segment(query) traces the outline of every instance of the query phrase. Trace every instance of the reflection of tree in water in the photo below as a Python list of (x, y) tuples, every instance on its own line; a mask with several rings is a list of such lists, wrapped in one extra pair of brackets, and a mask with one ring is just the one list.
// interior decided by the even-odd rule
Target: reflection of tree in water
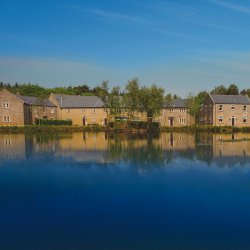
[(141, 134), (137, 135), (116, 135), (112, 138), (113, 137), (109, 138), (108, 155), (108, 159), (114, 162), (121, 161), (125, 162), (134, 166), (138, 168), (147, 168), (164, 165), (165, 159), (164, 154), (160, 146), (155, 146), (152, 139), (158, 138), (158, 134), (153, 136)]
[(196, 158), (199, 160), (206, 162), (207, 164), (211, 164), (213, 157), (213, 134), (209, 133), (196, 133), (195, 136), (195, 150)]

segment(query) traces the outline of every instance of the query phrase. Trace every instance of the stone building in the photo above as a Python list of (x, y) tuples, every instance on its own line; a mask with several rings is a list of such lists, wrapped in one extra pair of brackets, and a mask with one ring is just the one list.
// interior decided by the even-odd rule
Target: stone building
[(41, 99), (37, 97), (33, 97), (23, 96), (19, 94), (14, 94), (4, 89), (0, 91), (0, 105), (1, 103), (0, 112), (0, 126), (21, 126), (34, 124), (36, 119), (48, 119), (53, 120), (57, 118), (57, 109), (55, 105), (47, 99)]
[(199, 125), (224, 126), (235, 126), (239, 127), (250, 126), (250, 120), (249, 122), (250, 112), (250, 98), (246, 95), (215, 95), (209, 94), (200, 110), (199, 119)]
[(31, 116), (30, 112), (29, 105), (22, 100), (19, 96), (15, 95), (4, 89), (0, 91), (0, 126), (22, 126), (27, 125), (31, 123)]
[(161, 124), (161, 126), (166, 127), (176, 127), (189, 126), (194, 125), (195, 122), (193, 117), (188, 113), (188, 100), (186, 99), (174, 99), (169, 103), (165, 103), (164, 107), (163, 107), (161, 116), (157, 119)]
[(57, 118), (57, 108), (55, 104), (51, 102), (46, 98), (42, 98), (29, 96), (22, 96), (17, 94), (17, 96), (23, 100), (23, 102), (29, 106), (30, 118), (30, 124), (35, 124), (35, 123), (37, 119), (52, 120), (56, 120)]
[(72, 124), (81, 126), (94, 125), (99, 125), (103, 126), (107, 124), (108, 111), (103, 102), (99, 97), (95, 96), (78, 96), (70, 95), (50, 94), (49, 100), (57, 106), (57, 116), (59, 120), (72, 120)]

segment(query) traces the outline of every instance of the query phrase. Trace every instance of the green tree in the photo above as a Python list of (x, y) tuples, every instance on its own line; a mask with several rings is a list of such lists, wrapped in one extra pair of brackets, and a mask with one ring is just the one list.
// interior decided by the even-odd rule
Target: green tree
[(228, 89), (223, 85), (218, 85), (220, 86), (216, 86), (211, 92), (211, 94), (223, 95), (227, 95), (228, 93)]
[(145, 87), (140, 88), (139, 93), (139, 111), (142, 112), (146, 112), (147, 116), (148, 126), (148, 130), (154, 117), (158, 116), (161, 113), (164, 101), (164, 89), (156, 86), (155, 84), (154, 84), (149, 87)]
[(109, 92), (108, 93), (109, 89), (108, 86), (109, 82), (107, 81), (103, 81), (100, 86), (97, 86), (94, 90), (94, 91), (98, 97), (100, 97), (102, 101), (106, 104), (107, 104), (107, 100)]
[(140, 89), (139, 82), (138, 78), (133, 78), (132, 80), (128, 81), (127, 85), (126, 83), (125, 92), (123, 98), (124, 106), (128, 114), (130, 120), (131, 119), (132, 119), (135, 112), (139, 110), (139, 105)]
[(228, 87), (227, 91), (227, 95), (238, 95), (239, 93), (239, 89), (237, 85), (233, 84), (232, 84)]
[(191, 94), (189, 94), (188, 99), (188, 111), (195, 119), (195, 123), (197, 124), (199, 120), (199, 112), (201, 107), (205, 100), (208, 95), (207, 91), (201, 91), (195, 96)]
[(108, 109), (109, 107), (110, 115), (114, 117), (121, 114), (121, 108), (122, 103), (120, 93), (120, 87), (116, 86), (115, 88), (114, 86), (108, 96), (107, 105)]

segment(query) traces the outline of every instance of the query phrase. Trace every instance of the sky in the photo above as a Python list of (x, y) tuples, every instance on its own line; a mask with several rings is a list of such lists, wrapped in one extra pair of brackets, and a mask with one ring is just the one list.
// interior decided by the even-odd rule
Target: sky
[(108, 80), (111, 87), (117, 85), (124, 87), (128, 80), (138, 77), (142, 85), (149, 85), (154, 83), (164, 88), (166, 93), (175, 93), (183, 97), (187, 96), (190, 92), (195, 93), (201, 90), (211, 90), (215, 85), (236, 83), (241, 89), (250, 87), (250, 0), (239, 1), (233, 0), (97, 0), (0, 0), (0, 81), (13, 83), (31, 82), (47, 87), (87, 84), (93, 88), (104, 80)]

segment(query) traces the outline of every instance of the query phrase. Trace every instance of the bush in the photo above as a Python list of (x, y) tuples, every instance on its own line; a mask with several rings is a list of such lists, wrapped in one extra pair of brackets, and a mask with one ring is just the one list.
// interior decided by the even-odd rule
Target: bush
[(37, 119), (35, 122), (36, 125), (61, 125), (72, 126), (72, 121), (70, 120), (51, 120)]

